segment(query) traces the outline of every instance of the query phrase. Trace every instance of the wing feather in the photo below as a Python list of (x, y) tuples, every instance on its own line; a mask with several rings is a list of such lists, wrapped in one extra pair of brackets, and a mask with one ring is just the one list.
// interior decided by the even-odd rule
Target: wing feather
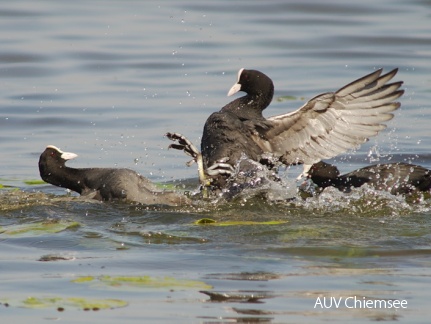
[(400, 89), (402, 82), (387, 83), (397, 74), (397, 68), (381, 76), (382, 68), (353, 82), (332, 93), (325, 93), (314, 97), (297, 110), (293, 112), (268, 118), (271, 127), (260, 132), (260, 136), (255, 136), (255, 142), (263, 149), (279, 155), (281, 160), (287, 164), (299, 163), (312, 164), (322, 159), (331, 158), (346, 151), (357, 147), (386, 127), (385, 123), (393, 118), (392, 112), (400, 107), (399, 103), (394, 101), (405, 92)]

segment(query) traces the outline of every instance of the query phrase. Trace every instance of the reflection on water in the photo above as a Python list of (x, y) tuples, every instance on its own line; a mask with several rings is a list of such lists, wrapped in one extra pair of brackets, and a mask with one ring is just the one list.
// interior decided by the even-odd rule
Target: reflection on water
[[(265, 112), (266, 116), (286, 113), (301, 106), (305, 100), (325, 91), (332, 91), (376, 68), (400, 68), (399, 76), (407, 93), (401, 98), (402, 105), (387, 130), (358, 149), (333, 160), (343, 174), (373, 162), (409, 162), (431, 168), (428, 113), (430, 63), (429, 3), (422, 1), (365, 1), (357, 3), (307, 1), (219, 2), (171, 1), (156, 2), (108, 1), (102, 6), (82, 1), (66, 2), (39, 1), (37, 6), (28, 1), (3, 3), (0, 9), (1, 48), (0, 53), (0, 129), (1, 162), (0, 223), (1, 304), (3, 320), (43, 322), (50, 319), (113, 323), (151, 318), (158, 322), (199, 323), (230, 322), (278, 323), (282, 322), (375, 321), (425, 322), (430, 292), (423, 288), (430, 279), (430, 203), (429, 196), (397, 197), (362, 187), (347, 195), (331, 189), (317, 197), (270, 201), (243, 194), (219, 205), (206, 201), (184, 209), (86, 201), (63, 189), (43, 184), (32, 185), (24, 181), (39, 179), (37, 163), (40, 154), (48, 143), (79, 154), (79, 158), (69, 164), (75, 167), (129, 167), (157, 182), (167, 181), (192, 191), (197, 188), (196, 169), (185, 167), (184, 154), (166, 149), (170, 142), (162, 136), (169, 130), (186, 134), (195, 143), (199, 143), (205, 118), (231, 100), (225, 96), (240, 67), (260, 69), (274, 79), (276, 99)], [(99, 279), (103, 276), (144, 276), (202, 281), (213, 289), (183, 289), (178, 287), (119, 289), (111, 287), (77, 285), (74, 280), (88, 276)], [(315, 309), (317, 297), (350, 297), (408, 301), (408, 309)], [(59, 302), (77, 297), (94, 300), (111, 299), (128, 302), (128, 307), (77, 313), (74, 306), (63, 305), (36, 309), (22, 306), (50, 298)], [(285, 174), (295, 192), (294, 178), (301, 172), (293, 166)], [(195, 224), (202, 218), (210, 218), (226, 226)], [(272, 225), (232, 221), (284, 221)]]

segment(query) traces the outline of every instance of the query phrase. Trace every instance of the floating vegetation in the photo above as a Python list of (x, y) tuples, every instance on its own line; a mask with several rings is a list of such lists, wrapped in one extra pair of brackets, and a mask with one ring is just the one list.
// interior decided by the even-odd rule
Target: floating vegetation
[(13, 307), (20, 307), (25, 308), (36, 309), (55, 308), (59, 311), (63, 311), (70, 308), (87, 311), (92, 310), (94, 311), (124, 307), (129, 304), (125, 301), (117, 299), (96, 299), (76, 297), (70, 297), (66, 298), (58, 297), (38, 297), (32, 296), (23, 300), (11, 301), (3, 301), (2, 304)]
[(28, 185), (41, 185), (46, 184), (46, 182), (42, 180), (38, 179), (34, 180), (25, 180), (24, 183)]
[(46, 262), (57, 261), (64, 261), (75, 260), (75, 257), (73, 256), (66, 256), (51, 254), (47, 254), (49, 255), (44, 255), (39, 258), (38, 261)]
[(99, 287), (103, 287), (126, 288), (124, 289), (133, 288), (142, 288), (146, 289), (150, 288), (187, 289), (210, 289), (213, 287), (201, 281), (182, 279), (178, 279), (171, 277), (134, 276), (101, 276), (97, 277), (89, 276), (75, 278), (72, 282), (81, 284), (86, 283), (94, 284)]
[(49, 205), (52, 204), (52, 198), (53, 197), (41, 192), (25, 192), (14, 187), (7, 188), (12, 190), (2, 190), (0, 193), (0, 211), (11, 210), (15, 210), (33, 206)]
[(239, 302), (258, 303), (262, 299), (272, 298), (276, 296), (268, 292), (264, 291), (249, 291), (227, 292), (205, 291), (199, 291), (208, 296), (209, 296), (211, 301), (216, 301), (223, 302), (221, 301)]
[(203, 225), (224, 226), (230, 226), (251, 225), (278, 225), (287, 223), (288, 221), (275, 220), (269, 221), (240, 221), (242, 220), (234, 221), (229, 221), (217, 222), (216, 220), (208, 218), (203, 218), (194, 222), (194, 224), (199, 225)]
[(0, 235), (2, 236), (6, 235), (11, 236), (33, 236), (49, 234), (57, 233), (68, 229), (72, 229), (81, 226), (81, 224), (77, 222), (72, 221), (60, 220), (49, 220), (49, 221), (30, 223), (0, 227)]
[(6, 185), (0, 184), (0, 189), (9, 190), (19, 190), (17, 187), (9, 185)]

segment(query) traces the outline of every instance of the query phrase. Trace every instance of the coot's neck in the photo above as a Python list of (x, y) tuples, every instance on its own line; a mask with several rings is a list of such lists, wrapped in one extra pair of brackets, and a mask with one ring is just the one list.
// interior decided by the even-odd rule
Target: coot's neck
[(258, 119), (263, 118), (262, 111), (269, 106), (272, 100), (274, 93), (274, 88), (273, 84), (269, 84), (267, 89), (257, 91), (253, 93), (248, 93), (247, 95), (237, 99), (231, 102), (225, 106), (221, 109), (222, 112), (227, 111), (231, 112), (240, 118), (245, 120), (248, 119)]
[(77, 169), (68, 167), (64, 165), (54, 169), (50, 171), (40, 169), (41, 176), (43, 180), (56, 186), (67, 188), (80, 194), (85, 188), (85, 177), (86, 169)]

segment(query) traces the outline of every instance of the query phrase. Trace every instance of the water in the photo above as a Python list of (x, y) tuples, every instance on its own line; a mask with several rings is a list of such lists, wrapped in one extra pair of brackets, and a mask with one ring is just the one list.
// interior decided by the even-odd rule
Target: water
[[(255, 200), (197, 208), (161, 209), (81, 201), (50, 185), (29, 185), (24, 182), (38, 178), (37, 160), (47, 144), (80, 154), (69, 166), (129, 167), (141, 172), (155, 182), (184, 182), (189, 189), (196, 188), (196, 168), (186, 168), (184, 154), (166, 149), (170, 142), (162, 135), (168, 131), (181, 132), (198, 144), (205, 118), (231, 100), (225, 96), (241, 67), (258, 69), (269, 75), (276, 85), (275, 97), (293, 96), (296, 100), (274, 101), (264, 114), (268, 116), (294, 110), (314, 95), (335, 89), (379, 67), (400, 69), (397, 79), (405, 81), (401, 108), (384, 132), (357, 150), (334, 159), (343, 173), (376, 161), (408, 161), (431, 168), (428, 102), (430, 82), (431, 39), (429, 33), (430, 3), (425, 1), (364, 1), (352, 4), (341, 1), (271, 1), (259, 2), (212, 1), (161, 1), (157, 2), (117, 1), (92, 2), (24, 1), (5, 2), (0, 5), (1, 48), (0, 53), (0, 143), (2, 155), (1, 183), (21, 190), (2, 190), (0, 225), (4, 228), (48, 221), (78, 222), (81, 226), (54, 233), (32, 231), (17, 235), (0, 234), (1, 299), (2, 319), (43, 324), (55, 319), (64, 322), (150, 322), (207, 323), (226, 322), (302, 323), (352, 320), (357, 322), (386, 321), (428, 323), (430, 291), (430, 200), (409, 201), (364, 189), (347, 196), (332, 191), (306, 202), (274, 203)], [(202, 282), (214, 288), (192, 288), (179, 285), (164, 287), (125, 287), (74, 283), (79, 277), (124, 276), (132, 277), (148, 275), (163, 281), (164, 277)], [(89, 312), (69, 304), (38, 309), (22, 307), (27, 298), (57, 298), (118, 299), (128, 303), (127, 307)], [(317, 298), (346, 297), (407, 300), (407, 309), (383, 309), (315, 308)], [(204, 217), (220, 221), (288, 221), (277, 225), (208, 226), (193, 224)], [(228, 294), (237, 298), (220, 303), (199, 290)], [(287, 174), (294, 179), (299, 171), (293, 168)], [(252, 301), (250, 295), (263, 297)]]

